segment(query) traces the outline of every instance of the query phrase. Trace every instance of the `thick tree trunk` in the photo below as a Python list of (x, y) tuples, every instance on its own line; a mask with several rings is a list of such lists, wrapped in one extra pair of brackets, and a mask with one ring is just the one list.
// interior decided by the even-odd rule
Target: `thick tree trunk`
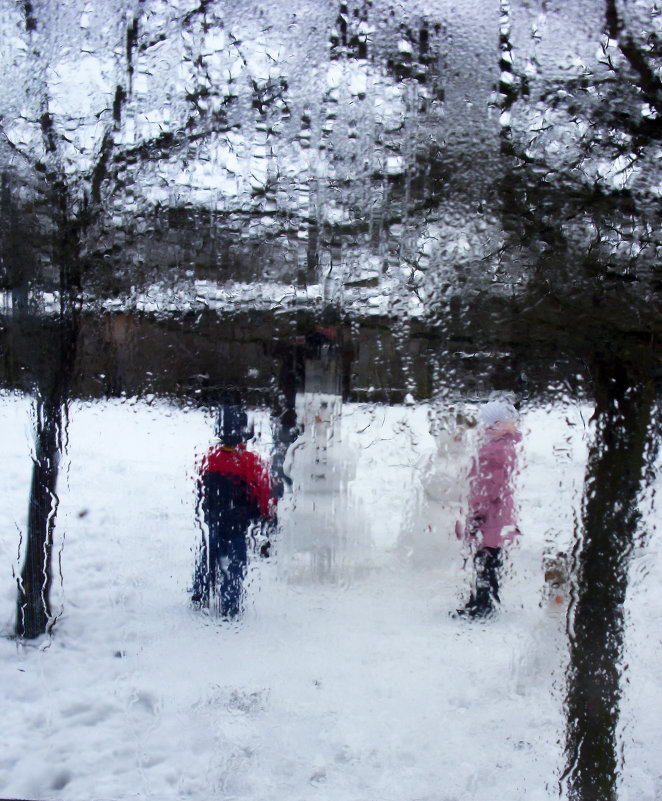
[(39, 400), (36, 404), (36, 452), (34, 458), (29, 502), (26, 555), (18, 587), (16, 635), (28, 639), (33, 639), (47, 632), (52, 621), (49, 598), (52, 571), (51, 567), (54, 523), (58, 504), (56, 489), (61, 437), (61, 412), (59, 404)]
[(570, 625), (570, 659), (566, 705), (567, 712), (566, 769), (562, 781), (567, 782), (568, 797), (574, 801), (611, 801), (615, 799), (619, 767), (616, 737), (620, 697), (620, 673), (624, 632), (624, 605), (627, 588), (628, 564), (640, 518), (638, 499), (648, 457), (657, 443), (651, 419), (654, 401), (654, 390), (651, 382), (629, 376), (625, 368), (611, 364), (598, 369), (597, 384), (596, 437), (589, 454), (582, 516), (583, 536), (577, 564), (577, 599)]
[(36, 412), (35, 449), (29, 503), (25, 559), (18, 583), (17, 610), (15, 635), (25, 639), (34, 639), (50, 631), (54, 621), (51, 613), (49, 596), (52, 577), (52, 558), (53, 538), (58, 502), (56, 490), (59, 463), (65, 439), (63, 415), (70, 392), (78, 335), (78, 321), (76, 309), (63, 305), (57, 329), (57, 337), (52, 360), (40, 376), (35, 404)]

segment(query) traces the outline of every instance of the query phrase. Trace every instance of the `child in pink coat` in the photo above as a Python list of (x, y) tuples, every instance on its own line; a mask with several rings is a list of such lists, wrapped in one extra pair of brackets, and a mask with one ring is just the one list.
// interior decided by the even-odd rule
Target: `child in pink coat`
[(520, 533), (517, 527), (513, 480), (516, 470), (517, 446), (521, 439), (516, 408), (504, 401), (493, 401), (486, 404), (479, 413), (478, 450), (469, 474), (468, 514), (463, 531), (460, 523), (456, 527), (457, 533), (476, 545), (474, 560), (476, 574), (475, 587), (468, 602), (458, 613), (474, 618), (487, 617), (494, 611), (494, 605), (499, 602), (499, 580), (502, 561), (502, 548)]

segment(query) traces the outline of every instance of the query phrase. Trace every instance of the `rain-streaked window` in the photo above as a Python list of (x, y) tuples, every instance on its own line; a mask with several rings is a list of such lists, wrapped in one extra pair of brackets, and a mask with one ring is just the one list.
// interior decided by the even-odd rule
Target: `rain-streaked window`
[(0, 293), (0, 601), (0, 667), (2, 694), (0, 797), (30, 799), (371, 799), (657, 799), (662, 795), (659, 615), (662, 556), (658, 528), (661, 359), (662, 15), (654, 0), (440, 2), (270, 0), (4, 2), (0, 11)]

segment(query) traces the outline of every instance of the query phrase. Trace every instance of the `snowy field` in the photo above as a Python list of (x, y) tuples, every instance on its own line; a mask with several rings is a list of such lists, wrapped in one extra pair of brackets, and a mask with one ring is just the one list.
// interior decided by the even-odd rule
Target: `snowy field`
[[(0, 668), (2, 700), (0, 723), (0, 796), (29, 799), (244, 799), (252, 801), (480, 801), (557, 798), (563, 761), (563, 699), (566, 662), (565, 599), (547, 598), (543, 564), (546, 556), (572, 547), (585, 467), (590, 410), (571, 405), (527, 411), (522, 416), (523, 445), (517, 486), (522, 536), (508, 554), (500, 614), (488, 623), (471, 623), (449, 616), (466, 598), (471, 577), (465, 550), (452, 531), (462, 489), (455, 466), (470, 457), (471, 431), (460, 446), (431, 423), (429, 407), (348, 405), (337, 413), (325, 458), (330, 478), (324, 489), (310, 485), (311, 426), (291, 454), (292, 491), (281, 500), (274, 558), (252, 562), (247, 579), (247, 610), (240, 623), (224, 623), (192, 609), (187, 599), (199, 530), (195, 516), (195, 459), (210, 443), (214, 420), (207, 413), (133, 401), (72, 405), (69, 416), (67, 453), (61, 465), (53, 567), (52, 609), (58, 618), (52, 637), (21, 645), (12, 639), (16, 599), (14, 572), (20, 571), (33, 450), (29, 399), (1, 394), (0, 434), (4, 457), (0, 463)], [(657, 754), (662, 728), (659, 615), (662, 560), (659, 532), (654, 531), (633, 557), (621, 737), (623, 799), (656, 799), (662, 795), (662, 771)], [(270, 442), (266, 414), (255, 413), (256, 448), (268, 454)], [(331, 568), (321, 572), (318, 557), (324, 547), (333, 554)], [(643, 507), (655, 515), (648, 495)]]

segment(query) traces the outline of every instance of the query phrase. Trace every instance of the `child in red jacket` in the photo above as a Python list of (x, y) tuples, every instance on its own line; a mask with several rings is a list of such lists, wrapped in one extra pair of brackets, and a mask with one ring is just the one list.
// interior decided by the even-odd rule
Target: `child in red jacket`
[[(203, 537), (195, 572), (192, 599), (195, 604), (201, 606), (215, 605), (223, 617), (234, 618), (242, 612), (243, 584), (248, 556), (248, 540), (251, 528), (258, 524), (268, 524), (274, 522), (276, 501), (268, 468), (258, 455), (247, 449), (247, 441), (252, 437), (246, 414), (239, 406), (228, 405), (222, 408), (217, 431), (220, 442), (212, 446), (199, 465), (200, 504), (207, 529), (207, 538)], [(268, 540), (262, 547), (263, 556), (268, 553)]]

